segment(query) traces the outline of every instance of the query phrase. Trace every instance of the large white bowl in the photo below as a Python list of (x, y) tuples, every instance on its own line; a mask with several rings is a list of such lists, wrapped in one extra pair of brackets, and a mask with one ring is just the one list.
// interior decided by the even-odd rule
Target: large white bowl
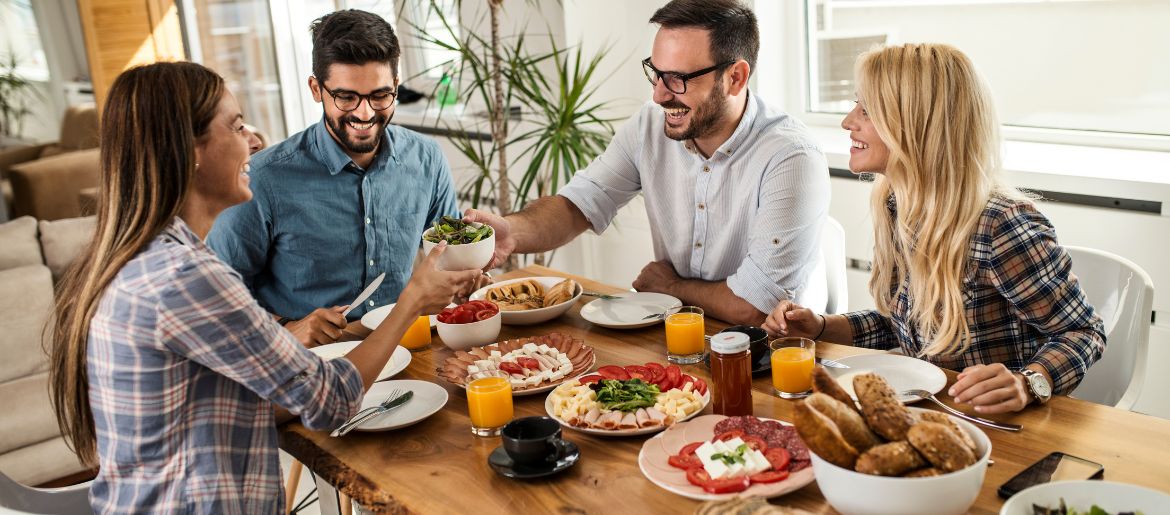
[[(559, 317), (568, 311), (582, 295), (583, 287), (578, 283), (574, 296), (569, 300), (553, 306), (522, 311), (501, 311), (504, 324), (513, 325), (528, 325), (540, 323)], [(534, 280), (541, 284), (546, 291), (567, 278), (559, 277), (545, 276), (543, 277), (529, 277), (502, 281), (488, 285), (471, 294), (469, 300), (484, 300), (488, 290), (499, 286), (526, 280)]]
[(464, 350), (474, 347), (486, 345), (496, 341), (500, 333), (502, 316), (498, 313), (488, 319), (464, 324), (448, 324), (437, 320), (437, 329), (439, 337), (446, 346), (453, 350)]
[(1147, 515), (1170, 512), (1170, 494), (1144, 487), (1129, 484), (1098, 480), (1079, 480), (1075, 481), (1058, 481), (1036, 485), (1021, 491), (1009, 499), (1001, 509), (1000, 515), (1032, 515), (1034, 503), (1056, 508), (1062, 498), (1068, 508), (1087, 512), (1094, 504), (1110, 513), (1141, 511)]
[[(447, 248), (439, 259), (438, 268), (447, 271), (472, 270), (481, 269), (488, 265), (492, 258), (495, 248), (495, 230), (490, 236), (475, 243), (452, 245), (448, 244)], [(433, 233), (434, 226), (423, 232), (422, 248), (425, 256), (429, 254), (437, 244), (429, 241), (424, 237)], [(470, 224), (477, 227), (483, 226), (479, 223)]]
[[(980, 453), (976, 464), (958, 471), (933, 477), (915, 478), (884, 477), (860, 473), (834, 465), (822, 459), (814, 453), (810, 453), (812, 464), (819, 488), (826, 499), (835, 509), (844, 515), (945, 515), (966, 513), (980, 492), (991, 450), (991, 442), (983, 432), (968, 422), (950, 417), (972, 437)], [(914, 411), (927, 411), (919, 408), (908, 408)]]

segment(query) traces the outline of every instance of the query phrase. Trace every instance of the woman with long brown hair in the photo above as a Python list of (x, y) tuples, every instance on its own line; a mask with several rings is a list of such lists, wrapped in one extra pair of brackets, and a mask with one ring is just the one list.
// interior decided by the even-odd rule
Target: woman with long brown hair
[(874, 262), (869, 288), (878, 309), (823, 316), (789, 302), (780, 302), (764, 325), (773, 334), (802, 336), (872, 348), (895, 349), (962, 372), (948, 393), (982, 413), (1016, 412), (1032, 402), (1046, 402), (1051, 394), (1069, 394), (1104, 350), (1103, 323), (1087, 301), (1071, 268), (1071, 258), (1057, 242), (1053, 226), (1028, 197), (1005, 183), (1001, 176), (998, 123), (990, 93), (967, 56), (951, 46), (935, 44), (911, 44), (875, 49), (860, 56), (857, 63), (858, 101), (841, 125), (851, 134), (850, 170), (876, 173), (871, 203), (875, 237)]
[(194, 63), (159, 63), (130, 69), (114, 80), (103, 113), (101, 131), (101, 184), (97, 229), (91, 244), (75, 263), (58, 291), (50, 354), (51, 398), (66, 439), (84, 463), (101, 467), (91, 489), (91, 504), (96, 512), (283, 513), (275, 422), (296, 415), (310, 429), (331, 429), (356, 413), (363, 392), (373, 382), (408, 326), (421, 313), (434, 312), (449, 303), (459, 286), (478, 276), (479, 271), (441, 272), (434, 267), (438, 249), (418, 268), (388, 320), (344, 359), (325, 361), (308, 351), (257, 304), (237, 275), (204, 245), (203, 240), (220, 211), (251, 198), (247, 174), (252, 134), (244, 126), (240, 108), (217, 74)]

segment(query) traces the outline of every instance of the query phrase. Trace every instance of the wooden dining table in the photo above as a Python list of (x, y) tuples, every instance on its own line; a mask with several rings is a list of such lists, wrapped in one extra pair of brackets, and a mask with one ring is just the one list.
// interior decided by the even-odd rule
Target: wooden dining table
[[(354, 432), (338, 439), (291, 421), (280, 428), (281, 448), (306, 465), (317, 476), (325, 515), (336, 511), (334, 486), (363, 508), (376, 513), (535, 513), (691, 513), (702, 503), (659, 488), (642, 475), (636, 458), (647, 437), (600, 437), (565, 429), (564, 437), (580, 446), (579, 463), (553, 476), (528, 480), (513, 480), (496, 473), (488, 463), (489, 454), (501, 444), (500, 438), (472, 435), (465, 390), (436, 376), (436, 367), (453, 354), (436, 337), (429, 348), (413, 353), (409, 367), (394, 379), (418, 379), (436, 383), (447, 390), (450, 398), (441, 410), (415, 425), (387, 432)], [(995, 490), (1008, 479), (1052, 451), (1060, 451), (1103, 464), (1105, 480), (1136, 484), (1170, 493), (1170, 421), (1071, 398), (1055, 397), (1047, 404), (995, 419), (1024, 425), (1018, 434), (988, 428), (994, 465), (989, 467), (971, 513), (998, 513), (1003, 503)], [(583, 339), (596, 352), (597, 366), (666, 362), (664, 329), (660, 324), (636, 330), (613, 330), (594, 325), (580, 317), (580, 308), (593, 299), (582, 296), (567, 314), (545, 323), (528, 326), (503, 326), (500, 340), (559, 332)], [(775, 397), (768, 373), (753, 380), (754, 415), (791, 422), (794, 402)], [(769, 501), (774, 504), (800, 508), (815, 513), (835, 513), (814, 483)], [(505, 274), (502, 279), (530, 276), (561, 276), (575, 279), (587, 289), (604, 293), (621, 292), (618, 288), (543, 267), (533, 266)], [(515, 417), (545, 415), (545, 394), (514, 397)], [(875, 351), (821, 342), (816, 347), (818, 357), (838, 358)], [(683, 366), (684, 373), (709, 379), (709, 372), (701, 365)], [(709, 318), (705, 330), (711, 335), (729, 325)], [(953, 402), (944, 388), (939, 397), (951, 406), (971, 412)], [(955, 372), (947, 370), (948, 384), (954, 381)]]

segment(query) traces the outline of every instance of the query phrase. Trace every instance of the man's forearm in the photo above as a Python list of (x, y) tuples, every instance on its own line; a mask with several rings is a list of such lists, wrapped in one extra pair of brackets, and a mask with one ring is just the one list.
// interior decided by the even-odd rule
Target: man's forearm
[(731, 291), (725, 281), (713, 282), (694, 279), (681, 279), (668, 288), (667, 293), (678, 298), (686, 305), (700, 306), (704, 311), (705, 315), (738, 325), (745, 325), (762, 326), (766, 318), (766, 314), (758, 310), (751, 304)]
[(551, 195), (534, 200), (523, 210), (507, 217), (516, 240), (515, 253), (528, 253), (549, 251), (560, 247), (568, 243), (591, 226), (581, 211), (567, 198), (557, 195)]

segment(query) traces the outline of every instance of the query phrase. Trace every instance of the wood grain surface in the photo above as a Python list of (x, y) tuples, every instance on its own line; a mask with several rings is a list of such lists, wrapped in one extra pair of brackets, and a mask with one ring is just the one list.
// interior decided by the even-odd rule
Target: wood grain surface
[[(447, 389), (451, 398), (442, 410), (418, 424), (398, 430), (378, 433), (352, 433), (342, 438), (330, 438), (327, 432), (310, 431), (294, 421), (281, 427), (281, 447), (360, 504), (377, 513), (691, 513), (701, 503), (665, 491), (644, 478), (637, 465), (637, 454), (647, 436), (620, 438), (597, 437), (565, 429), (564, 436), (581, 447), (580, 463), (553, 477), (523, 481), (508, 479), (494, 472), (487, 462), (488, 455), (501, 443), (498, 437), (484, 438), (471, 435), (465, 391), (435, 377), (435, 367), (452, 354), (436, 337), (429, 349), (415, 353), (408, 369), (394, 378), (433, 381)], [(1106, 479), (1135, 484), (1170, 492), (1170, 421), (1060, 396), (1047, 405), (998, 419), (1024, 425), (1020, 434), (986, 429), (992, 442), (994, 465), (988, 468), (981, 493), (971, 509), (971, 513), (997, 513), (1002, 505), (995, 488), (1049, 452), (1061, 451), (1104, 464)], [(665, 362), (664, 332), (661, 324), (640, 330), (620, 331), (596, 327), (579, 316), (580, 307), (592, 299), (584, 298), (563, 317), (535, 326), (504, 326), (501, 339), (560, 331), (583, 339), (597, 352), (597, 365)], [(771, 395), (770, 375), (762, 374), (754, 379), (754, 415), (791, 421), (793, 403)], [(814, 483), (787, 495), (772, 499), (771, 503), (802, 508), (815, 513), (834, 513)], [(589, 290), (614, 293), (619, 289), (542, 267), (530, 267), (502, 277), (549, 275), (573, 277)], [(514, 398), (515, 416), (545, 415), (543, 395)], [(832, 358), (875, 352), (846, 346), (818, 343), (817, 355)], [(706, 368), (684, 365), (684, 373), (710, 378)], [(708, 318), (706, 332), (712, 334), (728, 325)], [(950, 382), (956, 373), (948, 371)]]

